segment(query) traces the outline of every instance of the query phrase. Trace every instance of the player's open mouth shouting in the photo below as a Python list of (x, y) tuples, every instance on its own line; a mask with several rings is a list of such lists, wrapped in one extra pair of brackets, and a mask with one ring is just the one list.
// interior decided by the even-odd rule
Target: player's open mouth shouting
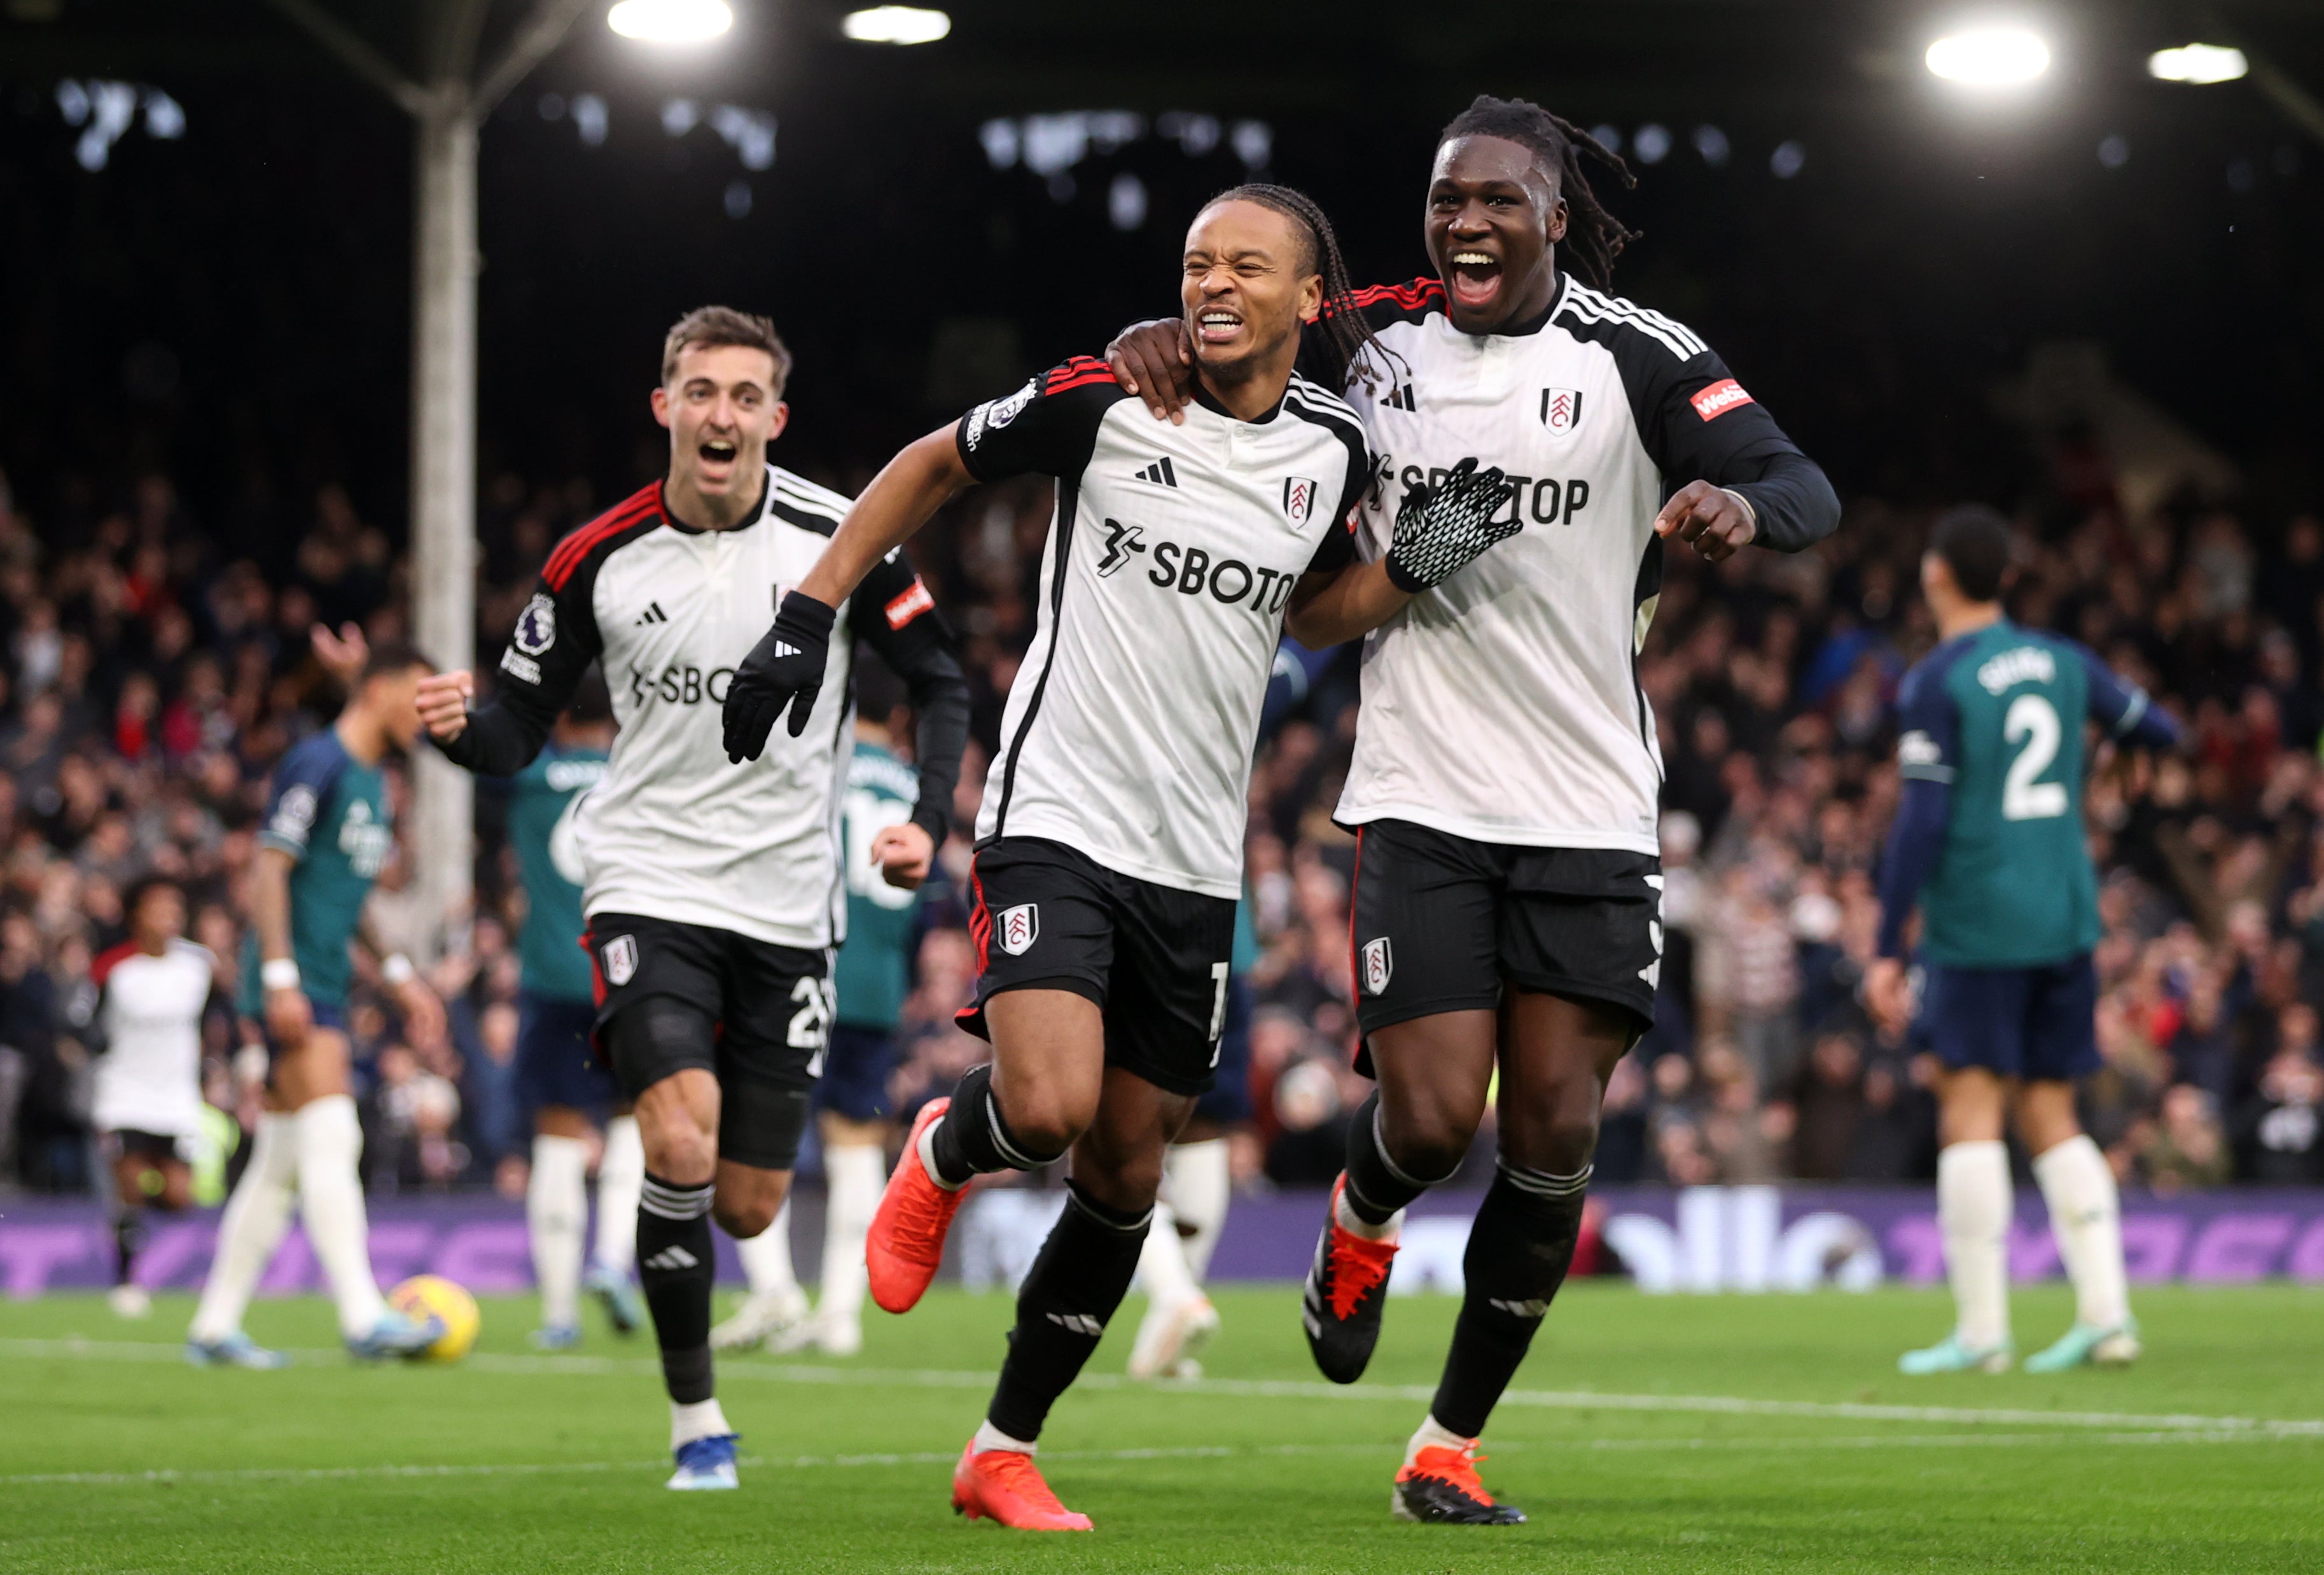
[(1503, 279), (1499, 259), (1489, 250), (1472, 245), (1464, 246), (1449, 256), (1444, 275), (1453, 300), (1464, 307), (1478, 310), (1489, 310), (1498, 295)]

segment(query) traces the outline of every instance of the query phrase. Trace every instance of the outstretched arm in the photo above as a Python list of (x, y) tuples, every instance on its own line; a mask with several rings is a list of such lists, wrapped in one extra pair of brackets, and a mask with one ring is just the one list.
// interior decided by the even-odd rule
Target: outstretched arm
[(803, 733), (821, 687), (837, 611), (870, 573), (927, 521), (943, 504), (975, 479), (964, 460), (952, 426), (914, 441), (888, 464), (859, 496), (801, 585), (785, 596), (773, 625), (739, 666), (722, 708), (724, 746), (731, 762), (759, 757), (776, 722), (788, 711), (788, 731), (794, 738)]

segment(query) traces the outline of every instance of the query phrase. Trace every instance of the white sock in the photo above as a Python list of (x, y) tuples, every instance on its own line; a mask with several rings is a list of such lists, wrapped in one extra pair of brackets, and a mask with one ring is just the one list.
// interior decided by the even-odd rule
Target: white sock
[(1136, 1279), (1157, 1309), (1174, 1306), (1198, 1296), (1201, 1292), (1190, 1271), (1172, 1207), (1157, 1200), (1139, 1261)]
[(370, 1333), (386, 1310), (368, 1257), (367, 1214), (358, 1172), (362, 1136), (354, 1100), (339, 1094), (312, 1101), (294, 1114), (301, 1216), (310, 1246), (322, 1265), (337, 1302), (342, 1334), (351, 1339)]
[(579, 1285), (584, 1255), (587, 1204), (586, 1175), (588, 1145), (583, 1139), (549, 1135), (535, 1135), (526, 1202), (531, 1255), (541, 1302), (541, 1322), (549, 1328), (577, 1326)]
[(1232, 1196), (1230, 1140), (1218, 1138), (1175, 1145), (1166, 1152), (1164, 1185), (1177, 1220), (1193, 1228), (1193, 1235), (1182, 1237), (1182, 1250), (1190, 1274), (1198, 1283), (1204, 1281)]
[(715, 1396), (702, 1402), (687, 1404), (671, 1402), (671, 1448), (673, 1452), (696, 1439), (731, 1434), (733, 1431), (724, 1416)]
[(297, 1176), (297, 1146), (290, 1116), (269, 1113), (260, 1116), (250, 1159), (221, 1217), (212, 1264), (189, 1337), (207, 1343), (223, 1339), (239, 1329), (250, 1298), (288, 1227)]
[(2032, 1168), (2044, 1198), (2061, 1255), (2077, 1295), (2077, 1320), (2092, 1328), (2111, 1329), (2122, 1324), (2128, 1315), (2116, 1181), (2102, 1152), (2088, 1135), (2079, 1135), (2049, 1149), (2033, 1161)]
[(798, 1294), (790, 1246), (790, 1202), (787, 1198), (770, 1224), (759, 1236), (737, 1241), (737, 1250), (745, 1272), (750, 1293), (753, 1298)]
[(938, 1172), (933, 1155), (933, 1144), (936, 1131), (950, 1116), (949, 1108), (945, 1115), (932, 1121), (923, 1130), (915, 1150), (925, 1172), (936, 1186), (946, 1191), (959, 1191), (958, 1187), (946, 1183)]
[(990, 1450), (1001, 1450), (1033, 1455), (1038, 1453), (1038, 1443), (1018, 1440), (1001, 1432), (987, 1420), (981, 1424), (973, 1440), (972, 1450), (977, 1454)]
[(1393, 1240), (1398, 1236), (1406, 1210), (1399, 1209), (1387, 1221), (1375, 1225), (1358, 1217), (1349, 1205), (1346, 1191), (1342, 1186), (1334, 1209), (1333, 1218), (1341, 1228), (1360, 1237), (1376, 1240)]
[(646, 1168), (641, 1140), (635, 1116), (617, 1116), (607, 1123), (598, 1176), (597, 1200), (598, 1209), (594, 1255), (596, 1264), (618, 1275), (627, 1276), (634, 1264), (637, 1209)]
[(1941, 1149), (1938, 1161), (1938, 1210), (1950, 1281), (1957, 1302), (1957, 1336), (1972, 1350), (1984, 1350), (2007, 1342), (2010, 1331), (2007, 1295), (2006, 1239), (2013, 1211), (2013, 1193), (2006, 1145), (1998, 1140), (1951, 1144)]
[(1431, 1448), (1446, 1448), (1458, 1450), (1473, 1447), (1477, 1441), (1459, 1435), (1442, 1426), (1431, 1413), (1424, 1421), (1408, 1442), (1403, 1464), (1406, 1468), (1416, 1464), (1422, 1450)]
[(882, 1149), (875, 1144), (825, 1146), (825, 1162), (828, 1190), (818, 1314), (828, 1319), (858, 1319), (869, 1283), (864, 1249), (870, 1226), (884, 1186), (885, 1172)]

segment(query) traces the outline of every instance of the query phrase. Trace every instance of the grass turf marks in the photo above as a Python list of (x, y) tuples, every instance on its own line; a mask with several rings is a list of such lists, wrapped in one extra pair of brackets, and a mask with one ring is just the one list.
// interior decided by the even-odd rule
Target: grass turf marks
[[(576, 1357), (530, 1354), (528, 1302), (488, 1302), (479, 1354), (456, 1368), (357, 1368), (333, 1351), (330, 1312), (321, 1301), (259, 1303), (252, 1333), (303, 1355), (281, 1374), (195, 1371), (175, 1354), (189, 1305), (166, 1298), (145, 1324), (117, 1323), (93, 1297), (0, 1305), (0, 1564), (12, 1570), (1563, 1570), (2317, 1569), (2324, 1557), (2324, 1293), (2282, 1287), (2141, 1293), (2150, 1356), (2131, 1372), (1902, 1379), (1895, 1355), (1941, 1332), (1950, 1313), (1940, 1293), (1649, 1299), (1616, 1286), (1573, 1286), (1561, 1301), (1486, 1441), (1488, 1485), (1534, 1516), (1514, 1532), (1403, 1526), (1387, 1518), (1388, 1483), (1431, 1389), (1456, 1304), (1449, 1298), (1398, 1299), (1368, 1381), (1348, 1391), (1318, 1383), (1306, 1361), (1291, 1288), (1222, 1293), (1226, 1327), (1200, 1384), (1140, 1389), (1118, 1377), (1139, 1304), (1126, 1306), (1082, 1388), (1062, 1402), (1044, 1439), (1043, 1464), (1064, 1500), (1099, 1521), (1095, 1537), (1030, 1538), (956, 1521), (945, 1508), (949, 1466), (981, 1414), (1010, 1311), (1007, 1298), (939, 1293), (906, 1320), (873, 1315), (862, 1359), (723, 1361), (722, 1399), (745, 1440), (742, 1493), (668, 1495), (665, 1417), (650, 1341), (619, 1342), (597, 1326)], [(2040, 1343), (2070, 1316), (2065, 1294), (2046, 1287), (2015, 1299), (2020, 1342)]]

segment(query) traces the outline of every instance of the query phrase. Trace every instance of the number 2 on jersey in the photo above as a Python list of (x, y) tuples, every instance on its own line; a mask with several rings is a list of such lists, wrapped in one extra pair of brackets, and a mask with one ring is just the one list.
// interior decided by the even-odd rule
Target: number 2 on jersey
[(2067, 812), (2070, 797), (2064, 783), (2037, 781), (2055, 760), (2062, 736), (2061, 719), (2050, 700), (2040, 694), (2026, 693), (2013, 701), (2005, 716), (2004, 735), (2007, 742), (2026, 741), (2006, 772), (2002, 798), (2002, 818), (2012, 821), (2060, 817)]

